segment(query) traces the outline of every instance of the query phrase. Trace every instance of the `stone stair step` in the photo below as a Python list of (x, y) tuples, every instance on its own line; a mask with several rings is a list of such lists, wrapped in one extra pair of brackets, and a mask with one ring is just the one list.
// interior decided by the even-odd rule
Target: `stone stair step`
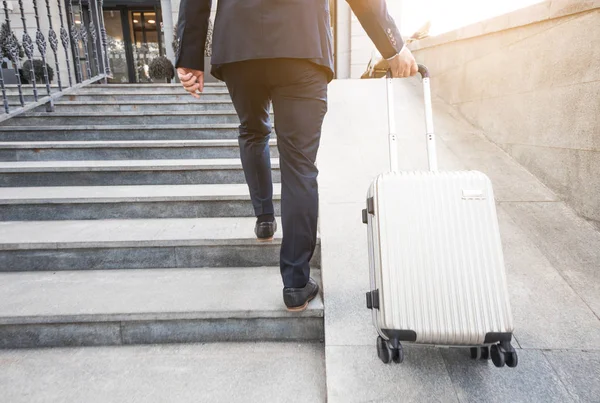
[[(237, 159), (221, 159), (127, 160), (61, 161), (30, 161), (0, 162), (0, 187), (64, 186), (137, 185), (198, 184), (245, 183), (241, 160)], [(280, 182), (279, 159), (272, 159), (271, 163), (274, 182)]]
[[(18, 100), (19, 91), (17, 87), (11, 87), (5, 86), (5, 91), (8, 96), (16, 96)], [(46, 84), (42, 84), (37, 86), (38, 99), (42, 98), (48, 95), (45, 85)], [(21, 90), (22, 94), (25, 96), (31, 97), (31, 99), (34, 99), (33, 93), (33, 89), (30, 85), (29, 87), (23, 86)], [(58, 86), (51, 86), (51, 94), (56, 94), (60, 92)]]
[[(9, 101), (9, 105), (20, 106), (20, 99), (17, 91), (15, 91), (6, 94), (7, 100)], [(32, 102), (36, 101), (31, 91), (23, 92), (23, 96), (26, 103)], [(41, 98), (39, 95), (37, 99)]]
[(175, 111), (143, 112), (139, 111), (125, 112), (88, 112), (84, 113), (74, 112), (35, 112), (18, 115), (2, 123), (2, 125), (18, 126), (73, 125), (100, 125), (104, 124), (117, 125), (121, 124), (134, 125), (146, 125), (151, 127), (156, 124), (188, 124), (192, 125), (209, 124), (239, 124), (238, 117), (234, 110), (224, 111)]
[[(5, 89), (8, 90), (16, 90), (18, 89), (18, 85), (16, 84), (5, 84)], [(21, 84), (22, 89), (32, 89), (34, 85), (30, 84)], [(50, 84), (50, 88), (53, 90), (58, 90), (58, 84)], [(43, 88), (45, 88), (45, 84), (42, 84)], [(39, 89), (39, 85), (38, 83), (38, 87)]]
[[(39, 141), (17, 142), (0, 142), (0, 161), (45, 161), (100, 160), (137, 160), (160, 159), (205, 159), (228, 158), (239, 158), (239, 145), (236, 139), (218, 140), (214, 139), (206, 140), (144, 140), (102, 141)], [(272, 138), (270, 142), (271, 155), (276, 158), (278, 154), (276, 140)]]
[[(254, 213), (250, 200), (247, 185), (242, 184), (197, 185), (96, 186), (56, 187), (22, 187), (0, 188), (0, 221), (80, 220), (119, 219), (160, 218), (240, 217), (253, 217)], [(275, 214), (280, 214), (280, 185), (275, 183), (273, 195)]]
[[(137, 86), (117, 87), (113, 85), (91, 85), (80, 88), (74, 93), (79, 94), (90, 94), (110, 92), (114, 93), (115, 92), (128, 94), (147, 93), (172, 94), (181, 94), (190, 97), (192, 96), (185, 91), (181, 84), (175, 84), (177, 85), (158, 86), (154, 85), (144, 86), (145, 85)], [(209, 86), (205, 86), (203, 94), (222, 94), (220, 93), (228, 94), (227, 86), (223, 85), (213, 85)]]
[(90, 403), (123, 402), (164, 403), (217, 402), (237, 403), (258, 402), (290, 402), (299, 401), (319, 403), (327, 401), (323, 342), (265, 342), (220, 343), (156, 345), (113, 346), (89, 348), (83, 347), (5, 350), (0, 350), (0, 369), (3, 381), (2, 395), (7, 403), (41, 403), (83, 402)]
[[(155, 89), (160, 90), (183, 90), (181, 83), (151, 83), (147, 84), (133, 83), (121, 84), (117, 83), (109, 84), (102, 84), (96, 83), (89, 86), (76, 90), (79, 91), (85, 90), (85, 88), (104, 89), (113, 91), (117, 90), (125, 92), (132, 91), (137, 91), (141, 90), (150, 91)], [(227, 88), (225, 83), (220, 82), (216, 83), (205, 83), (205, 87), (207, 91), (214, 90), (222, 90)], [(6, 84), (5, 87), (6, 92), (10, 94), (17, 93), (19, 90), (17, 84)], [(33, 94), (33, 84), (21, 84), (21, 90), (25, 93)], [(38, 93), (46, 93), (46, 88), (45, 84), (37, 83), (37, 87)], [(59, 92), (58, 84), (51, 84), (50, 87), (52, 93)], [(63, 86), (63, 90), (67, 88)]]
[(178, 140), (225, 139), (236, 139), (239, 135), (239, 124), (171, 124), (149, 125), (145, 124), (133, 125), (71, 125), (41, 126), (18, 126), (0, 125), (0, 141), (89, 141), (132, 140)]
[[(69, 111), (83, 113), (91, 111), (100, 112), (106, 112), (153, 111), (196, 111), (219, 110), (233, 111), (234, 107), (230, 100), (218, 100), (212, 101), (202, 100), (198, 100), (191, 98), (172, 101), (162, 101), (158, 100), (152, 101), (145, 100), (116, 102), (116, 101), (60, 101), (55, 102), (55, 112)], [(43, 105), (35, 109), (36, 112), (45, 112), (45, 107)]]
[[(0, 271), (22, 271), (162, 268), (279, 266), (279, 254), (281, 242), (281, 227), (277, 230), (273, 242), (258, 242), (254, 235), (255, 217), (235, 217), (231, 218), (218, 218), (99, 220), (0, 222)], [(320, 268), (320, 239), (311, 262), (313, 268)], [(277, 223), (281, 226), (281, 220), (278, 216)]]
[[(323, 340), (323, 302), (320, 294), (303, 313), (289, 313), (282, 302), (282, 284), (278, 267), (235, 268), (180, 268), (133, 270), (108, 270), (0, 273), (0, 300), (4, 301), (0, 308), (0, 348), (14, 348), (101, 345), (247, 341)], [(311, 274), (320, 283), (320, 272), (314, 269)]]
[[(106, 89), (100, 92), (91, 92), (75, 93), (62, 96), (58, 99), (65, 100), (88, 101), (95, 101), (100, 100), (107, 101), (118, 101), (122, 100), (131, 101), (158, 100), (168, 101), (185, 100), (196, 100), (188, 92), (160, 92), (148, 90), (141, 92), (130, 92)], [(220, 91), (216, 92), (206, 92), (200, 95), (202, 100), (212, 100), (231, 101), (230, 94), (226, 91)], [(19, 104), (19, 99), (18, 94), (7, 94), (7, 98), (11, 104)], [(33, 95), (26, 94), (24, 98), (27, 103), (35, 101)]]
[[(180, 83), (173, 82), (171, 83), (110, 83), (104, 84), (102, 83), (94, 84), (94, 87), (98, 88), (117, 89), (125, 90), (129, 89), (146, 88), (165, 88), (163, 87), (172, 88), (182, 88)], [(205, 88), (226, 88), (225, 82), (205, 82)]]

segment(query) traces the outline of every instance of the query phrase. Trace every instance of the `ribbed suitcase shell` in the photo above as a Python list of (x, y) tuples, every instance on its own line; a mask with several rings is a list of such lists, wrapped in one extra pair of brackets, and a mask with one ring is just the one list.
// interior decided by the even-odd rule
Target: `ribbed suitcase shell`
[(416, 333), (416, 343), (440, 345), (483, 345), (487, 333), (513, 333), (513, 325), (507, 290), (504, 263), (493, 192), (489, 177), (477, 171), (427, 172), (392, 172), (379, 175), (369, 189), (368, 197), (373, 197), (374, 214), (368, 214), (368, 231), (371, 289), (379, 292), (379, 309), (373, 309), (373, 321), (381, 337), (389, 339), (384, 330), (410, 330)]

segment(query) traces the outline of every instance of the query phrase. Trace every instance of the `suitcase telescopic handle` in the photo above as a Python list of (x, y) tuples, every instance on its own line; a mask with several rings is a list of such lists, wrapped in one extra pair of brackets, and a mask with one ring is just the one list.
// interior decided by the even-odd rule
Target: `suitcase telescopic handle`
[[(427, 67), (421, 64), (418, 64), (418, 73), (422, 76), (423, 80), (425, 78), (429, 78), (429, 71)], [(390, 70), (388, 69), (386, 73), (386, 77), (388, 78), (392, 78), (392, 75)]]
[(427, 67), (421, 64), (418, 64), (418, 73), (421, 74), (421, 75), (423, 79), (431, 77), (429, 75), (429, 71)]
[[(433, 124), (431, 95), (430, 84), (430, 78), (429, 71), (426, 66), (419, 64), (418, 71), (422, 78), (424, 98), (425, 115), (426, 137), (428, 160), (428, 166), (430, 171), (437, 171), (438, 167)], [(386, 75), (386, 84), (388, 115), (389, 149), (390, 172), (397, 172), (398, 168), (398, 162), (397, 139), (394, 110), (393, 83), (393, 78), (389, 69)]]

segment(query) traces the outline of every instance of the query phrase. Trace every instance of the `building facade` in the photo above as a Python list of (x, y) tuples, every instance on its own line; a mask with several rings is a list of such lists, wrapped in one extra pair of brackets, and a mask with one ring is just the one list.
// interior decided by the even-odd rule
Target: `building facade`
[[(172, 44), (181, 0), (3, 0), (0, 4), (3, 8), (4, 25), (8, 24), (22, 48), (25, 30), (34, 43), (33, 53), (30, 57), (22, 52), (15, 64), (3, 44), (3, 67), (5, 83), (13, 84), (15, 72), (21, 70), (28, 60), (45, 60), (51, 74), (49, 78), (52, 84), (84, 81), (109, 69), (112, 76), (109, 83), (148, 83), (153, 81), (149, 73), (149, 64), (156, 57), (165, 56), (174, 62), (174, 53)], [(374, 48), (344, 0), (330, 0), (331, 25), (335, 43), (335, 57), (337, 78), (359, 77), (373, 52)], [(46, 43), (45, 55), (36, 43), (38, 27)], [(51, 29), (59, 40), (55, 50), (51, 45)], [(213, 20), (216, 12), (217, 0), (213, 0)], [(23, 82), (28, 82), (22, 72)], [(390, 0), (391, 4), (401, 0)]]

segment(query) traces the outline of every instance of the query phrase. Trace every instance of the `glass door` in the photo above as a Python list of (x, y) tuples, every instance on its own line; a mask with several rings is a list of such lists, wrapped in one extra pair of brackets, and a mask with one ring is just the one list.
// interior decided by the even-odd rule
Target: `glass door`
[(122, 9), (104, 9), (103, 11), (106, 31), (107, 35), (107, 44), (108, 58), (113, 76), (109, 81), (111, 83), (127, 83), (131, 82), (131, 78), (129, 68), (129, 57), (127, 49), (127, 45), (128, 39), (125, 34), (129, 34), (128, 30), (123, 27)]
[(154, 58), (164, 54), (163, 45), (164, 40), (163, 36), (160, 11), (154, 7), (139, 7), (132, 8), (125, 6), (103, 9), (107, 37), (108, 56), (113, 76), (110, 83), (152, 83), (149, 73), (149, 65)]
[(133, 64), (136, 83), (147, 83), (152, 82), (149, 73), (149, 65), (152, 60), (162, 54), (162, 46), (160, 14), (154, 9), (150, 10), (133, 10), (129, 11), (129, 18), (131, 29)]

